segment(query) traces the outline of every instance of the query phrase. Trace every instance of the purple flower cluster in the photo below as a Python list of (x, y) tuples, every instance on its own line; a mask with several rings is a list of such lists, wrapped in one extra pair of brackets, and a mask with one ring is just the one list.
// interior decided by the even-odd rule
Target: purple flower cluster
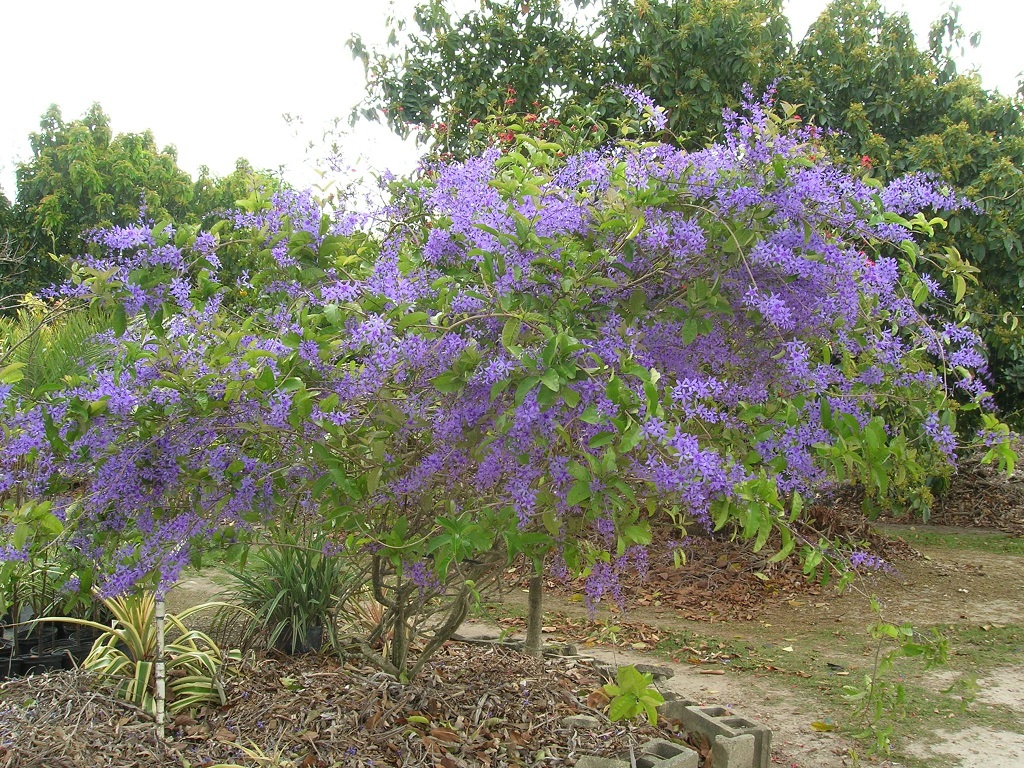
[(632, 86), (623, 85), (618, 88), (633, 105), (641, 111), (647, 122), (648, 126), (657, 131), (664, 130), (667, 126), (667, 115), (662, 107), (656, 105), (654, 101), (637, 88)]
[(862, 572), (867, 571), (891, 573), (896, 573), (891, 565), (882, 558), (867, 552), (858, 550), (851, 551), (847, 559), (850, 565), (854, 570)]

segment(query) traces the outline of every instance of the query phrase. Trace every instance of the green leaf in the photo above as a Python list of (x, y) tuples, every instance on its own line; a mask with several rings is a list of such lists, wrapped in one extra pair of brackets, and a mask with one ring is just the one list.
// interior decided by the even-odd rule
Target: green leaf
[(638, 713), (639, 705), (637, 697), (631, 694), (625, 694), (614, 697), (611, 701), (608, 716), (610, 720), (615, 721), (630, 719)]
[(503, 328), (501, 337), (503, 345), (507, 348), (512, 347), (517, 341), (522, 325), (521, 319), (513, 318), (506, 321)]
[(623, 536), (628, 542), (645, 546), (649, 545), (652, 541), (652, 536), (650, 531), (646, 526), (636, 525), (627, 525), (623, 531)]
[(548, 368), (541, 377), (541, 382), (549, 389), (554, 392), (558, 392), (561, 385), (561, 379), (556, 369)]
[(492, 386), (490, 392), (490, 401), (492, 402), (509, 387), (511, 383), (511, 379), (504, 379), (495, 382)]
[(953, 277), (955, 296), (955, 302), (960, 303), (964, 298), (966, 291), (966, 279), (961, 275), (958, 274)]
[(540, 381), (540, 377), (536, 376), (528, 376), (520, 382), (516, 389), (514, 401), (516, 406), (521, 405), (527, 395), (537, 384)]
[(438, 391), (445, 394), (455, 392), (461, 389), (463, 385), (463, 380), (459, 375), (453, 372), (448, 372), (432, 378), (432, 383)]
[(265, 366), (258, 377), (254, 381), (256, 387), (260, 390), (265, 392), (273, 388), (275, 384), (275, 376), (274, 372), (269, 366)]
[(0, 383), (5, 384), (14, 384), (22, 380), (24, 376), (22, 369), (26, 367), (26, 364), (22, 362), (13, 362), (0, 369)]
[(568, 407), (573, 408), (579, 404), (581, 398), (578, 392), (568, 387), (566, 387), (561, 389), (562, 398)]
[(682, 339), (685, 345), (692, 344), (698, 335), (698, 322), (693, 318), (689, 318), (683, 323), (682, 334)]
[(577, 505), (591, 497), (591, 491), (589, 482), (577, 481), (571, 488), (566, 499), (566, 503), (571, 506)]
[(117, 336), (119, 337), (123, 336), (127, 326), (127, 319), (125, 310), (123, 305), (118, 304), (115, 309), (111, 320), (112, 328)]
[(643, 438), (639, 424), (632, 424), (623, 435), (620, 445), (620, 449), (622, 453), (627, 453), (639, 444)]
[[(652, 696), (650, 699), (646, 698), (641, 700), (648, 722), (651, 726), (655, 726), (658, 721), (658, 717), (657, 706), (665, 702), (659, 693), (656, 698)], [(662, 700), (658, 702), (657, 697)]]

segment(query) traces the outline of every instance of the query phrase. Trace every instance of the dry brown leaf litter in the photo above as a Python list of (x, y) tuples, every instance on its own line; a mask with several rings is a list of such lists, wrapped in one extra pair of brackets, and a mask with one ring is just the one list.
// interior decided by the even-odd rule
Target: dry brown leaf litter
[[(221, 762), (303, 768), (413, 766), (453, 768), (519, 766), (572, 766), (582, 754), (612, 755), (656, 737), (671, 737), (665, 729), (611, 722), (586, 704), (587, 697), (604, 682), (593, 666), (564, 658), (535, 660), (504, 649), (450, 644), (439, 653), (422, 676), (406, 687), (370, 668), (321, 657), (258, 661), (228, 687), (228, 706), (180, 716), (172, 723), (166, 743), (156, 740), (154, 727), (132, 706), (106, 695), (90, 676), (72, 671), (12, 680), (0, 686), (0, 768), (44, 768), (207, 766)], [(600, 724), (595, 730), (576, 730), (561, 724), (564, 717), (579, 714), (593, 715)]]

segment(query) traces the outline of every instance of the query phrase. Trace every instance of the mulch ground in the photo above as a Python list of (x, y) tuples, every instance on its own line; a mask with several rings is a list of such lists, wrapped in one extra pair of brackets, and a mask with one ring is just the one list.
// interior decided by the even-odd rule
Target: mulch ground
[[(968, 464), (961, 466), (948, 492), (939, 499), (929, 523), (961, 527), (974, 527), (995, 530), (1017, 535), (1024, 535), (1024, 476), (1008, 477), (1001, 475), (992, 465)], [(1024, 460), (1024, 450), (1019, 449)]]
[[(157, 740), (154, 724), (133, 707), (106, 694), (89, 675), (75, 672), (52, 673), (7, 682), (0, 687), (0, 765), (4, 768), (92, 768), (161, 768), (165, 766), (210, 766), (227, 763), (301, 768), (419, 766), (450, 768), (520, 766), (572, 766), (583, 753), (608, 757), (654, 738), (672, 738), (680, 735), (664, 728), (613, 723), (586, 701), (605, 681), (595, 667), (572, 658), (533, 659), (503, 648), (453, 643), (442, 649), (421, 676), (404, 687), (376, 670), (316, 656), (262, 660), (228, 684), (226, 707), (206, 709), (174, 719), (166, 742)], [(563, 717), (580, 714), (596, 717), (596, 728), (579, 730), (563, 725)]]

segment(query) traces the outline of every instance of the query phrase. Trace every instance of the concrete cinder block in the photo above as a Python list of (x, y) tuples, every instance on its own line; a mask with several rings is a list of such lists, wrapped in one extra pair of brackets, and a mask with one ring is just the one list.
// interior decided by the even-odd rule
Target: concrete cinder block
[[(654, 739), (641, 746), (640, 751), (643, 758), (651, 763), (651, 768), (698, 768), (699, 762), (699, 753), (690, 747), (662, 739)], [(640, 762), (638, 758), (638, 767)]]
[(687, 749), (675, 756), (659, 763), (657, 768), (699, 768), (700, 760), (699, 754), (696, 750)]
[(748, 766), (755, 765), (755, 740), (754, 735), (749, 733), (730, 737), (720, 735), (715, 736), (711, 754), (714, 768), (748, 768)]
[(670, 698), (666, 694), (666, 701), (658, 709), (658, 713), (659, 719), (682, 722), (685, 711), (688, 707), (696, 706), (696, 702), (687, 699), (675, 697)]
[[(750, 762), (741, 767), (746, 768), (770, 768), (771, 752), (771, 733), (768, 728), (742, 717), (736, 716), (731, 710), (720, 707), (706, 707), (690, 706), (683, 709), (680, 719), (683, 727), (686, 731), (703, 733), (713, 742), (719, 736), (726, 738), (733, 738), (743, 735), (750, 735), (754, 742), (754, 750)], [(734, 763), (732, 768), (741, 768), (739, 763)]]
[(653, 755), (663, 759), (667, 759), (673, 757), (678, 754), (686, 748), (680, 745), (664, 739), (652, 739), (641, 746), (639, 752), (644, 755)]

